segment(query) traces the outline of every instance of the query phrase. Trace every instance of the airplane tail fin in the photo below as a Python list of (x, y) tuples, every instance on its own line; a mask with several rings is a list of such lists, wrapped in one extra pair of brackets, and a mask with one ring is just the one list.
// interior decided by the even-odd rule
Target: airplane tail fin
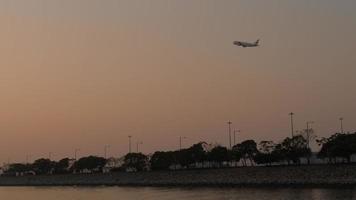
[(257, 41), (256, 39), (255, 45), (258, 45), (260, 40), (259, 38)]

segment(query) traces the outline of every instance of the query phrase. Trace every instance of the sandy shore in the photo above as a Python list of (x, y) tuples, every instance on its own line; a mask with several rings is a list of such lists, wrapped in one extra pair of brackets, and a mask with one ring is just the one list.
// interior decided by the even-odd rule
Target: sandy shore
[(106, 185), (111, 186), (115, 185), (120, 186), (319, 186), (323, 187), (332, 186), (356, 186), (356, 165), (322, 165), (318, 166), (290, 166), (268, 167), (246, 167), (223, 169), (188, 170), (180, 171), (160, 171), (150, 172), (128, 173), (121, 172), (105, 174), (79, 174), (38, 176), (12, 177), (0, 177), (0, 186), (71, 186), (75, 185), (82, 186), (93, 186)]

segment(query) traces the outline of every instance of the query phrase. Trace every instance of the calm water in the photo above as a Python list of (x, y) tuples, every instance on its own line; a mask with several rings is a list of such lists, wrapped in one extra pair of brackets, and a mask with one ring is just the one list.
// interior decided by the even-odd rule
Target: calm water
[(128, 187), (94, 187), (90, 188), (78, 187), (24, 187), (2, 187), (0, 190), (0, 199), (13, 200), (228, 200), (232, 199), (253, 200), (304, 200), (308, 199), (317, 200), (333, 200), (338, 199), (343, 200), (356, 199), (356, 189), (292, 189), (280, 188), (276, 189), (246, 188), (191, 188), (144, 188), (140, 187), (136, 188)]

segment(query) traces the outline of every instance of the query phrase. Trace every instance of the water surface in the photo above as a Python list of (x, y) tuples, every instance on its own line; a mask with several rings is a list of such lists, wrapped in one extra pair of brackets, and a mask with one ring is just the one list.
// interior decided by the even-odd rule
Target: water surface
[(234, 199), (253, 200), (303, 200), (307, 199), (316, 200), (336, 200), (334, 199), (347, 200), (356, 199), (356, 188), (352, 189), (326, 189), (304, 188), (169, 188), (133, 187), (0, 187), (0, 195), (1, 199), (12, 200), (230, 200)]

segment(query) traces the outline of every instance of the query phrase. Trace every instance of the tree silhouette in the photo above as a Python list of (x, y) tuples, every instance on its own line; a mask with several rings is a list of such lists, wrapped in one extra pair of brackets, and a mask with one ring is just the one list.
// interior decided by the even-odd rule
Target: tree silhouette
[(127, 153), (124, 159), (124, 163), (123, 167), (127, 170), (130, 169), (134, 169), (137, 171), (142, 171), (146, 169), (148, 162), (148, 157), (145, 155), (141, 153)]
[(356, 153), (356, 133), (350, 134), (344, 134), (336, 133), (328, 138), (318, 141), (322, 144), (322, 148), (318, 154), (319, 157), (324, 158), (334, 159), (334, 163), (335, 162), (337, 157), (344, 158), (347, 162), (351, 163), (351, 155)]
[(69, 165), (70, 165), (69, 161), (70, 163), (70, 159), (68, 158), (64, 158), (59, 161), (55, 163), (55, 173), (58, 174), (62, 174), (70, 172)]
[(253, 166), (253, 160), (254, 156), (258, 153), (257, 146), (256, 142), (253, 140), (246, 140), (241, 143), (236, 145), (233, 147), (233, 151), (234, 151), (238, 152), (236, 153), (242, 156), (241, 157), (243, 161), (243, 165), (245, 166), (247, 165), (247, 161), (248, 159)]
[(8, 175), (16, 175), (16, 173), (23, 173), (28, 172), (32, 170), (32, 166), (30, 164), (14, 163), (12, 164), (10, 164), (8, 169), (5, 174)]
[(309, 157), (311, 153), (311, 151), (309, 147), (308, 149), (307, 140), (301, 135), (297, 135), (291, 138), (288, 137), (281, 142), (280, 144), (276, 145), (274, 154), (277, 157), (281, 160), (286, 160), (289, 164), (291, 163), (300, 164), (300, 158), (305, 157)]
[(157, 151), (152, 156), (150, 160), (151, 168), (153, 170), (165, 170), (169, 169), (170, 166), (174, 164), (174, 153), (170, 151), (171, 152), (167, 152)]
[(55, 166), (55, 162), (52, 161), (48, 159), (41, 158), (41, 159), (36, 160), (32, 165), (33, 170), (37, 173), (35, 174), (49, 174), (53, 171)]
[(216, 163), (221, 167), (223, 162), (228, 161), (230, 161), (230, 158), (228, 149), (225, 147), (220, 146), (216, 146), (209, 152), (208, 153), (208, 157), (209, 161)]
[(74, 170), (75, 169), (80, 171), (81, 170), (88, 169), (86, 170), (96, 171), (98, 172), (102, 170), (106, 163), (106, 159), (101, 157), (93, 156), (87, 156), (89, 157), (84, 157), (79, 159), (79, 160), (75, 162), (74, 166)]
[(257, 164), (265, 164), (272, 165), (273, 162), (277, 162), (278, 160), (278, 158), (272, 153), (275, 149), (276, 145), (273, 141), (261, 141), (259, 144), (259, 152), (255, 155), (254, 160)]

